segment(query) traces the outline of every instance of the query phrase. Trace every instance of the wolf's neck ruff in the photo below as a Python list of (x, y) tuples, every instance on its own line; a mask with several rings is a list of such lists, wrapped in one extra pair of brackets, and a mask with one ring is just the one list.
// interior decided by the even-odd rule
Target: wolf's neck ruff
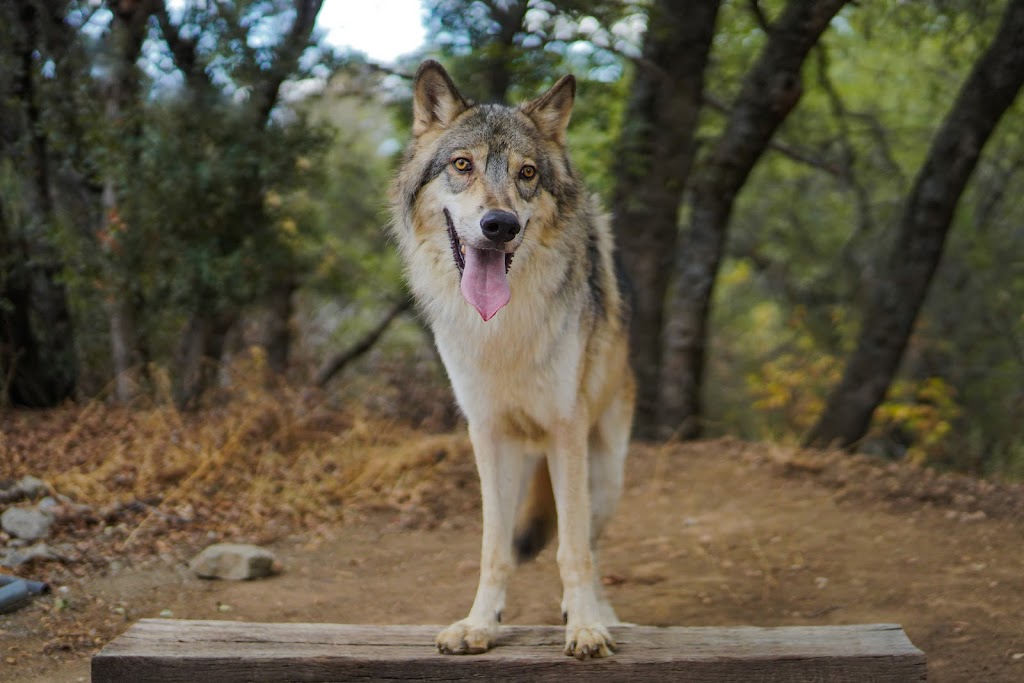
[(507, 278), (507, 273), (511, 265), (513, 254), (491, 249), (480, 249), (460, 243), (448, 209), (443, 209), (454, 260), (461, 276), (460, 288), (464, 297), (477, 311), (484, 321), (488, 321), (503, 307), (510, 301), (511, 293)]

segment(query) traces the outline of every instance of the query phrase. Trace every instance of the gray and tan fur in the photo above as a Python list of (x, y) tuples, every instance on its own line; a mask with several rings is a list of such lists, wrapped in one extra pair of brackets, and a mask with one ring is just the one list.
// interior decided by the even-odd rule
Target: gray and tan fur
[(614, 263), (614, 246), (609, 223), (574, 173), (566, 149), (566, 131), (575, 95), (575, 78), (564, 76), (544, 95), (517, 108), (467, 103), (438, 62), (426, 61), (415, 75), (413, 137), (392, 188), (393, 232), (403, 257), (410, 286), (432, 329), (459, 404), (467, 418), (482, 488), (483, 530), (480, 581), (469, 616), (439, 633), (436, 646), (445, 654), (483, 653), (495, 642), (509, 578), (517, 562), (534, 556), (557, 528), (557, 559), (563, 585), (562, 611), (567, 624), (565, 653), (580, 658), (608, 656), (615, 646), (606, 626), (617, 620), (601, 589), (595, 558), (596, 540), (619, 500), (633, 412), (634, 382), (628, 363), (628, 302)]

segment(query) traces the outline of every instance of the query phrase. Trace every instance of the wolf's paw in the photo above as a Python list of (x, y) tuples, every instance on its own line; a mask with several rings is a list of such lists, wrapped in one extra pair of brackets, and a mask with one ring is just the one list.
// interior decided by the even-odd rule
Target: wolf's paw
[(478, 623), (465, 619), (453, 624), (440, 632), (436, 639), (436, 645), (439, 652), (443, 654), (480, 654), (486, 652), (492, 645), (497, 635), (498, 629), (497, 623), (492, 624)]
[(566, 646), (564, 652), (567, 656), (572, 656), (580, 660), (609, 656), (614, 653), (615, 644), (606, 627), (600, 624), (596, 624), (589, 626), (568, 627), (566, 633)]

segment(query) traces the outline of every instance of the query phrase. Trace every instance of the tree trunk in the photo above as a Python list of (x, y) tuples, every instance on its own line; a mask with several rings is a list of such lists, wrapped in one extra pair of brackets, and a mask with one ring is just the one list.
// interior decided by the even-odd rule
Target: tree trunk
[(10, 99), (12, 129), (22, 134), (11, 138), (21, 137), (27, 140), (22, 149), (14, 148), (8, 153), (25, 174), (23, 225), (7, 225), (4, 207), (0, 206), (0, 249), (9, 270), (0, 273), (0, 298), (6, 305), (0, 307), (0, 379), (6, 392), (4, 399), (19, 405), (45, 407), (56, 405), (73, 394), (77, 380), (77, 360), (72, 326), (65, 289), (59, 281), (61, 266), (55, 251), (48, 242), (56, 221), (50, 177), (49, 144), (40, 101), (42, 94), (36, 86), (35, 61), (39, 53), (47, 54), (44, 26), (63, 23), (62, 7), (46, 7), (50, 14), (41, 15), (42, 6), (22, 0), (16, 3), (17, 22), (21, 30), (15, 46), (17, 69), (13, 75)]
[[(148, 20), (158, 3), (154, 0), (135, 2), (124, 0), (108, 0), (113, 14), (110, 35), (115, 61), (105, 88), (105, 108), (108, 121), (123, 131), (126, 158), (134, 161), (131, 149), (141, 133), (134, 116), (139, 104), (139, 76), (136, 65), (144, 41), (148, 32)], [(114, 378), (114, 397), (117, 402), (126, 403), (134, 397), (131, 371), (141, 369), (143, 356), (138, 335), (136, 308), (133, 303), (134, 273), (126, 273), (111, 262), (106, 279), (110, 288), (108, 295), (108, 315), (111, 361)], [(117, 183), (114, 169), (108, 169), (104, 175), (102, 198), (104, 233), (115, 239), (120, 229), (119, 207)], [(112, 262), (118, 259), (116, 252), (108, 254)]]
[(132, 370), (137, 369), (141, 361), (137, 349), (135, 329), (135, 316), (122, 292), (110, 296), (107, 302), (108, 330), (110, 337), (111, 360), (114, 376), (114, 399), (119, 403), (127, 403), (136, 394), (132, 380)]
[(260, 342), (266, 351), (269, 366), (273, 373), (281, 375), (287, 371), (291, 344), (291, 327), (290, 322), (294, 309), (292, 301), (298, 286), (293, 279), (289, 279), (274, 286), (267, 295), (266, 314)]
[(661, 355), (661, 335), (665, 298), (677, 239), (679, 207), (695, 153), (694, 135), (703, 96), (704, 74), (720, 0), (656, 0), (649, 10), (648, 30), (627, 107), (617, 155), (619, 171), (613, 199), (613, 213), (618, 247), (635, 292), (631, 332), (631, 360), (638, 379), (638, 405), (635, 434), (646, 439), (655, 435)]
[(1024, 84), (1024, 0), (1010, 0), (995, 39), (974, 66), (934, 139), (905, 205), (899, 233), (886, 264), (873, 287), (855, 350), (849, 359), (840, 382), (829, 397), (824, 411), (806, 439), (807, 444), (822, 447), (835, 443), (848, 448), (863, 437), (898, 368), (912, 330), (943, 251), (944, 244), (958, 201), (993, 130)]
[(752, 169), (769, 144), (773, 135), (802, 97), (801, 68), (809, 52), (847, 0), (790, 0), (770, 30), (768, 40), (758, 59), (747, 74), (723, 132), (700, 169), (692, 188), (690, 224), (683, 237), (676, 259), (676, 282), (669, 298), (668, 317), (665, 327), (658, 421), (660, 435), (694, 439), (702, 433), (701, 387), (703, 383), (709, 307), (724, 248), (727, 230), (734, 201)]
[(204, 312), (193, 313), (182, 332), (175, 360), (175, 384), (174, 395), (176, 404), (179, 409), (197, 409), (200, 400), (216, 379), (219, 362), (224, 350), (226, 337), (234, 321), (234, 316)]
[(512, 53), (515, 46), (515, 36), (521, 31), (529, 3), (525, 0), (517, 0), (504, 6), (497, 3), (490, 5), (491, 16), (498, 24), (499, 30), (493, 41), (483, 48), (486, 52), (485, 67), (488, 77), (487, 83), (488, 87), (487, 102), (504, 103), (507, 98), (508, 90), (512, 83), (511, 63)]

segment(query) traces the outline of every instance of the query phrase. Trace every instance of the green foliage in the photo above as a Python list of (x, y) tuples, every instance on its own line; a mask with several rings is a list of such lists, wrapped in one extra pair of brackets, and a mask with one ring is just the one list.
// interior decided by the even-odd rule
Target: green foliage
[[(857, 334), (864, 296), (880, 260), (887, 255), (909, 187), (931, 138), (970, 68), (991, 37), (1000, 9), (981, 3), (880, 3), (850, 8), (841, 15), (805, 67), (803, 99), (776, 138), (781, 146), (815, 162), (813, 166), (775, 148), (762, 159), (742, 192), (731, 225), (729, 257), (714, 300), (709, 387), (713, 425), (720, 430), (741, 429), (747, 436), (799, 440), (818, 413)], [(1020, 208), (1006, 199), (1022, 192), (1024, 120), (1020, 101), (1004, 118), (961, 204), (942, 263), (904, 359), (901, 375), (876, 413), (873, 428), (862, 449), (954, 469), (1019, 475), (1024, 435), (1020, 387), (1024, 386), (1024, 355), (1020, 355), (1024, 300), (1016, 265), (1024, 260)], [(726, 3), (716, 44), (713, 92), (735, 92), (737, 75), (749, 60), (749, 47), (760, 40), (741, 3)], [(704, 136), (717, 132), (719, 116), (706, 116)]]

